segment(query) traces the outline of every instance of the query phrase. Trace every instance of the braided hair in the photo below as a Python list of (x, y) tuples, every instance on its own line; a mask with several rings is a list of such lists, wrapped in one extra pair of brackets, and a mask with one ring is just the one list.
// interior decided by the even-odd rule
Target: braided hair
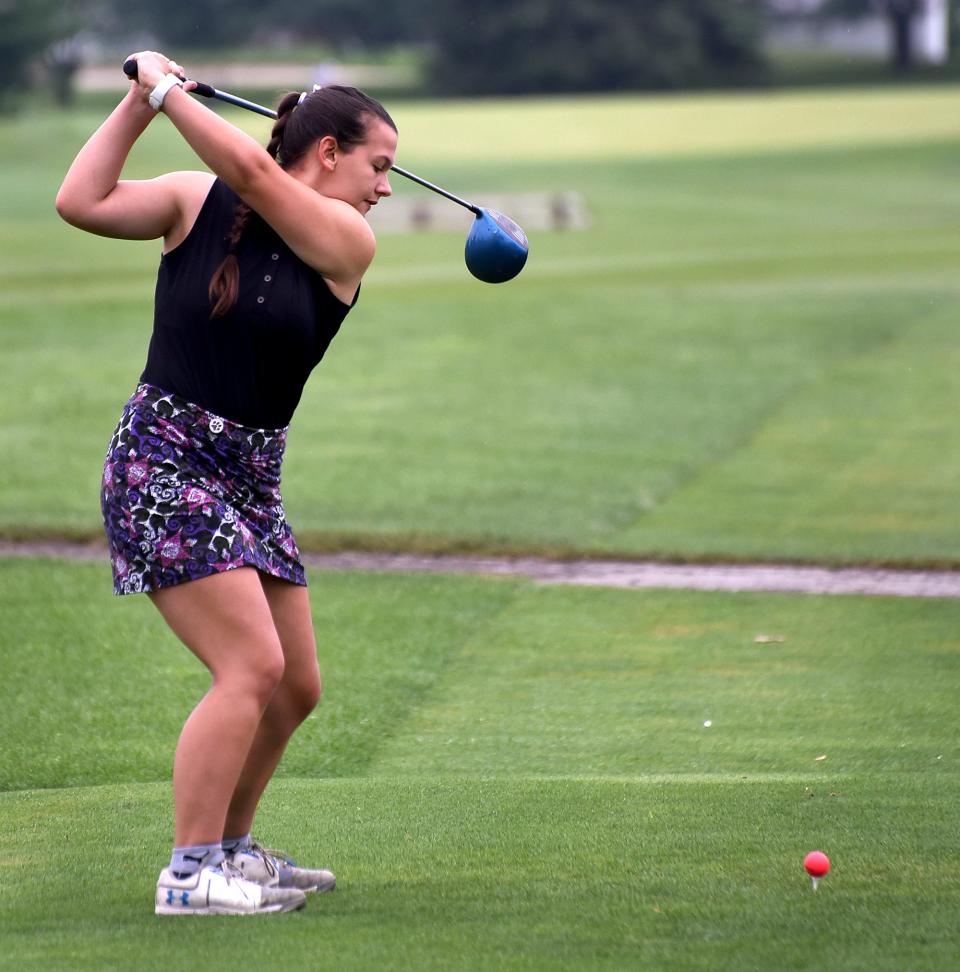
[[(346, 153), (365, 141), (371, 118), (379, 118), (396, 131), (396, 124), (378, 101), (351, 86), (327, 85), (308, 94), (291, 92), (282, 97), (277, 108), (277, 115), (266, 150), (284, 170), (296, 164), (319, 139), (331, 134)], [(228, 254), (214, 272), (208, 286), (208, 295), (212, 305), (211, 318), (222, 317), (235, 305), (239, 291), (239, 265), (236, 255), (242, 236), (251, 215), (251, 208), (241, 201), (235, 208), (233, 223), (227, 235), (229, 246)]]

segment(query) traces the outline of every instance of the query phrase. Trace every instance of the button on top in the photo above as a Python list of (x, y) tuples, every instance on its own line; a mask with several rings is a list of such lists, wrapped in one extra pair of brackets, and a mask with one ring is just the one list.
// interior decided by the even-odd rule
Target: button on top
[(278, 253), (274, 253), (271, 255), (271, 259), (275, 261), (279, 259), (279, 255)]

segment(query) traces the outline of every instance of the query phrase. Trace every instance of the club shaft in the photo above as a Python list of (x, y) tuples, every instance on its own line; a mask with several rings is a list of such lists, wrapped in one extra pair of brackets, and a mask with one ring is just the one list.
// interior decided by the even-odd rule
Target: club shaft
[[(278, 114), (269, 108), (220, 90), (202, 82), (195, 82), (197, 86), (192, 93), (205, 97), (215, 99), (276, 120)], [(420, 177), (409, 171), (394, 165), (392, 171), (428, 189), (469, 210), (479, 217), (481, 208)], [(123, 70), (128, 77), (135, 79), (137, 75), (136, 60), (130, 59), (124, 63)]]
[(481, 208), (474, 204), (470, 203), (403, 168), (393, 165), (390, 170), (464, 207), (479, 216), (481, 212)]
[(219, 100), (273, 119), (277, 119), (277, 113), (273, 110), (226, 92), (201, 84), (194, 93)]

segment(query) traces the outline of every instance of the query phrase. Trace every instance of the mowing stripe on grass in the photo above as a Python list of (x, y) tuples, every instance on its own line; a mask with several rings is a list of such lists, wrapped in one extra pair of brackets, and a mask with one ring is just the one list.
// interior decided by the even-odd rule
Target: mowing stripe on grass
[[(337, 340), (298, 412), (284, 475), (286, 508), (304, 546), (476, 551), (634, 558), (940, 566), (957, 562), (956, 474), (951, 425), (959, 369), (950, 357), (949, 326), (909, 328), (919, 310), (937, 306), (948, 324), (955, 298), (960, 187), (954, 142), (921, 143), (921, 128), (944, 125), (940, 99), (914, 93), (872, 92), (869, 124), (904, 136), (896, 146), (851, 148), (835, 131), (830, 100), (806, 102), (804, 126), (822, 125), (820, 149), (735, 157), (619, 158), (620, 146), (592, 136), (590, 178), (577, 163), (531, 161), (507, 155), (493, 167), (481, 161), (439, 163), (432, 176), (468, 191), (582, 189), (596, 221), (584, 232), (538, 234), (530, 268), (508, 288), (483, 288), (471, 281), (446, 234), (384, 238), (357, 319)], [(145, 355), (158, 246), (93, 239), (58, 223), (51, 202), (70, 156), (97, 120), (69, 113), (5, 122), (3, 144), (17, 190), (0, 200), (0, 239), (12, 253), (0, 305), (7, 345), (0, 446), (11, 459), (0, 472), (0, 531), (7, 537), (98, 534), (97, 491), (103, 448)], [(162, 118), (130, 159), (132, 176), (191, 163)], [(573, 119), (587, 101), (498, 105), (528, 144), (538, 123), (530, 111)], [(909, 395), (891, 354), (864, 380), (864, 351), (899, 333), (910, 356)], [(892, 379), (901, 405), (865, 437), (860, 427)], [(600, 112), (619, 139), (633, 114), (633, 100), (614, 98)], [(748, 102), (718, 96), (700, 102), (713, 119), (734, 117)], [(430, 142), (451, 140), (448, 106), (437, 106)], [(640, 110), (688, 111), (680, 99), (637, 99)], [(108, 298), (103, 267), (110, 267), (118, 293), (142, 293), (136, 301)], [(763, 131), (771, 145), (794, 128), (794, 117), (777, 133), (768, 109)], [(859, 453), (855, 475), (844, 480), (844, 454)], [(52, 146), (41, 160), (27, 150), (35, 138)], [(449, 277), (433, 286), (410, 284), (421, 274)], [(806, 459), (797, 463), (793, 444), (799, 423)], [(85, 276), (102, 300), (86, 299)], [(844, 380), (859, 373), (856, 397)], [(870, 462), (868, 443), (885, 443)]]
[[(209, 686), (209, 675), (196, 658), (180, 644), (145, 598), (114, 598), (106, 564), (0, 558), (0, 739), (0, 790), (168, 779), (173, 747), (185, 719)], [(476, 635), (527, 585), (465, 577), (364, 575), (343, 573), (312, 577), (310, 591), (325, 689), (323, 704), (297, 732), (298, 744), (287, 749), (282, 772), (296, 776), (345, 776), (363, 773), (385, 738), (409, 718), (409, 710), (422, 704), (447, 664), (466, 640)]]

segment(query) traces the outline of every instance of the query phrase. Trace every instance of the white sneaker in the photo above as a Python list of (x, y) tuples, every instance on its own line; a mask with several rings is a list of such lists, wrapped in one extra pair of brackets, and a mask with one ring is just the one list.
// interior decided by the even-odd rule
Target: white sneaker
[(285, 912), (302, 908), (306, 902), (305, 894), (297, 888), (266, 887), (245, 879), (229, 862), (225, 861), (217, 866), (207, 866), (185, 879), (177, 879), (168, 867), (162, 871), (157, 884), (155, 910), (156, 915), (206, 914), (240, 915)]
[(333, 890), (336, 884), (335, 876), (330, 870), (301, 868), (295, 865), (284, 852), (265, 848), (254, 841), (249, 847), (227, 855), (226, 860), (248, 881), (253, 882), (265, 888), (296, 889), (302, 892), (325, 892)]

